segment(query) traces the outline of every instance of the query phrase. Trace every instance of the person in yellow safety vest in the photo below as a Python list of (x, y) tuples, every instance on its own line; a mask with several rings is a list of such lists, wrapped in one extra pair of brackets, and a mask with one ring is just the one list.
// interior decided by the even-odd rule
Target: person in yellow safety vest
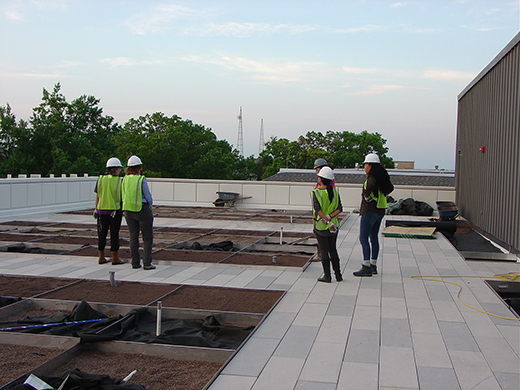
[(334, 178), (334, 173), (330, 167), (325, 166), (318, 172), (318, 187), (311, 192), (313, 207), (314, 232), (317, 240), (321, 255), (321, 259), (324, 275), (317, 280), (326, 283), (331, 283), (331, 263), (338, 283), (343, 280), (340, 268), (340, 260), (336, 246), (338, 233), (337, 228), (339, 224), (338, 216), (343, 210), (339, 191), (331, 185)]
[(370, 277), (378, 274), (377, 265), (377, 261), (380, 247), (378, 234), (387, 206), (386, 196), (393, 191), (393, 187), (386, 169), (382, 166), (378, 154), (372, 153), (366, 156), (364, 161), (367, 178), (363, 185), (362, 196), (360, 211), (360, 234), (359, 238), (362, 248), (363, 258), (362, 267), (359, 271), (353, 272), (353, 276), (364, 277)]
[(146, 270), (152, 270), (156, 268), (152, 263), (152, 259), (151, 255), (153, 243), (153, 221), (154, 219), (152, 211), (153, 200), (145, 177), (141, 175), (142, 167), (142, 160), (133, 154), (128, 160), (122, 187), (123, 207), (126, 222), (129, 230), (131, 259), (132, 268), (136, 269), (141, 268), (141, 264), (139, 250), (139, 233), (142, 232), (143, 244), (143, 268)]
[(122, 164), (118, 158), (112, 157), (107, 160), (105, 174), (98, 177), (94, 191), (96, 194), (94, 215), (97, 221), (97, 224), (99, 264), (104, 264), (109, 262), (104, 255), (108, 231), (110, 231), (110, 248), (112, 256), (111, 261), (112, 265), (125, 264), (119, 257), (119, 232), (122, 220), (122, 212), (121, 205), (122, 199), (121, 195), (122, 185), (121, 187), (122, 180), (119, 176)]
[[(323, 167), (328, 166), (328, 164), (326, 160), (322, 158), (317, 158), (314, 163), (314, 168), (317, 175)], [(313, 261), (321, 261), (321, 255), (319, 246), (318, 245), (316, 256), (315, 256)], [(333, 179), (331, 182), (332, 187), (336, 188), (335, 187), (335, 183)], [(319, 184), (317, 183), (314, 188), (315, 189), (319, 188)]]

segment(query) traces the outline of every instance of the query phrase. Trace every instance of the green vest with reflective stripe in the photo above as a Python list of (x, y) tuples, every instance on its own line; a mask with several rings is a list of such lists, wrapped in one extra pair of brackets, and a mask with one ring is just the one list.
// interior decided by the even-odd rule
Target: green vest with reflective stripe
[(103, 175), (98, 178), (97, 185), (98, 202), (97, 207), (100, 210), (120, 210), (121, 206), (121, 186), (122, 178), (117, 176), (107, 175)]
[[(329, 200), (328, 193), (326, 189), (315, 189), (311, 191), (311, 199), (313, 194), (315, 194), (321, 208), (321, 210), (325, 215), (329, 215), (339, 207), (339, 196), (337, 188), (333, 188), (334, 194), (332, 201)], [(313, 207), (314, 227), (318, 230), (327, 230), (328, 226), (326, 222), (320, 219), (317, 213)], [(334, 225), (339, 226), (339, 221), (337, 215), (330, 220)]]
[[(375, 202), (376, 200), (377, 208), (382, 209), (386, 209), (387, 207), (387, 199), (385, 195), (379, 190), (378, 191), (378, 196), (376, 197), (373, 192), (371, 194), (370, 192), (370, 196)], [(366, 189), (367, 181), (365, 181), (364, 184), (364, 189)]]
[(123, 210), (128, 211), (137, 212), (141, 211), (142, 207), (142, 181), (144, 177), (140, 175), (125, 175), (123, 179), (123, 188), (122, 192), (123, 200)]

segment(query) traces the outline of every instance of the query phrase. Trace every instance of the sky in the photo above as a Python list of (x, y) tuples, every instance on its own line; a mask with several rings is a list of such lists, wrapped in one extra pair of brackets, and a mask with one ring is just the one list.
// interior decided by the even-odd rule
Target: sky
[(51, 92), (56, 83), (61, 83), (61, 92), (69, 102), (83, 95), (95, 95), (104, 114), (111, 116), (122, 125), (131, 118), (159, 112), (205, 126), (237, 148), (239, 128), (238, 116), (242, 107), (243, 152), (246, 157), (260, 153), (262, 119), (264, 143), (273, 137), (295, 140), (309, 132), (342, 131), (380, 133), (387, 141), (388, 155), (397, 161), (413, 161), (418, 169), (454, 169), (458, 94), (475, 78), (518, 33), (520, 0), (321, 0), (163, 1), (147, 0), (0, 0), (0, 107), (9, 104), (17, 119), (27, 120), (41, 101), (43, 88)]

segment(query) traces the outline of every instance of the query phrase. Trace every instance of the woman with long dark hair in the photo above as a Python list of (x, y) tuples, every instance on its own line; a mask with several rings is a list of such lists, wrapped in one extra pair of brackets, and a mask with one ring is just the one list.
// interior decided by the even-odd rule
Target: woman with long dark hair
[(334, 175), (332, 169), (325, 165), (318, 173), (318, 186), (311, 193), (313, 205), (314, 232), (318, 242), (324, 274), (318, 281), (327, 283), (331, 283), (331, 262), (337, 282), (343, 281), (340, 268), (340, 261), (336, 246), (338, 233), (337, 228), (339, 224), (338, 216), (343, 210), (341, 201), (338, 190), (332, 186)]
[(391, 182), (387, 171), (381, 164), (378, 154), (372, 153), (366, 156), (364, 163), (367, 176), (366, 180), (363, 185), (362, 198), (360, 210), (361, 219), (360, 226), (360, 235), (359, 237), (362, 248), (363, 258), (362, 268), (352, 274), (359, 277), (370, 277), (377, 274), (377, 260), (379, 252), (379, 229), (387, 207), (386, 196), (392, 192), (394, 188)]

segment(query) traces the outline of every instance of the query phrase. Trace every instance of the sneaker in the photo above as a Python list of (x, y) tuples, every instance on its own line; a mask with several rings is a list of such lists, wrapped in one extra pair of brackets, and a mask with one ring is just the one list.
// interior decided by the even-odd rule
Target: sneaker
[(139, 264), (135, 265), (132, 265), (132, 267), (133, 269), (137, 269), (141, 268), (141, 265)]
[(329, 276), (323, 276), (317, 279), (319, 280), (317, 281), (327, 283), (331, 283), (331, 277)]
[(362, 277), (371, 277), (372, 275), (372, 270), (370, 266), (365, 266), (363, 265), (361, 269), (359, 271), (353, 272), (354, 277), (355, 276)]
[(378, 274), (377, 267), (376, 265), (371, 264), (372, 275), (376, 275)]
[(143, 269), (146, 270), (150, 270), (157, 269), (155, 268), (157, 267), (152, 264), (148, 265), (144, 265)]

